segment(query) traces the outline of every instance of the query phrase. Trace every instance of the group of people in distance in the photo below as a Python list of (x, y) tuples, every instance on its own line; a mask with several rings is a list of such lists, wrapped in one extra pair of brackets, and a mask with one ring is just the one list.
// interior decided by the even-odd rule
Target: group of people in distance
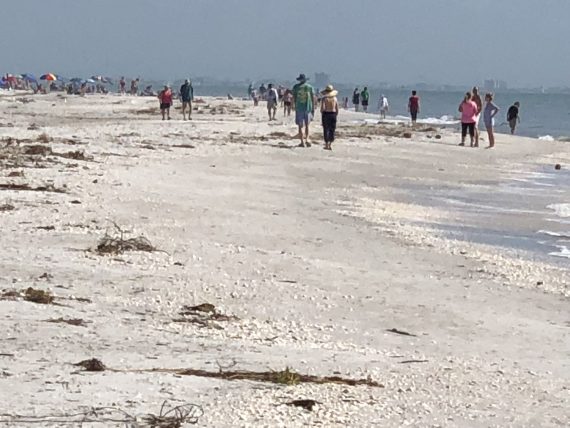
[(362, 110), (366, 113), (368, 110), (370, 96), (367, 86), (366, 88), (365, 86), (361, 92), (358, 87), (353, 91), (352, 102), (357, 113), (359, 110), (359, 106), (362, 105)]
[[(317, 95), (304, 74), (300, 74), (296, 79), (298, 83), (293, 86), (292, 91), (280, 86), (277, 90), (273, 84), (260, 88), (267, 103), (268, 116), (270, 121), (275, 121), (279, 102), (283, 102), (284, 110), (284, 115), (290, 115), (294, 104), (295, 116), (295, 122), (298, 127), (298, 136), (300, 140), (299, 147), (309, 147), (310, 124), (314, 116), (317, 102), (319, 104), (322, 122), (325, 150), (332, 150), (332, 145), (335, 140), (335, 135), (339, 111), (339, 104), (337, 98), (338, 91), (330, 84)], [(460, 146), (465, 146), (467, 134), (470, 134), (470, 147), (479, 147), (479, 132), (478, 127), (481, 113), (489, 140), (489, 148), (493, 148), (495, 144), (494, 130), (495, 124), (495, 117), (501, 109), (494, 103), (494, 93), (485, 94), (485, 105), (480, 97), (478, 88), (474, 87), (471, 91), (466, 93), (458, 109), (461, 114), (461, 141)], [(194, 91), (190, 79), (186, 79), (180, 89), (178, 95), (182, 103), (183, 120), (192, 120), (192, 102), (194, 98)], [(170, 109), (173, 103), (174, 96), (170, 85), (165, 85), (158, 95), (163, 120), (170, 120)], [(355, 89), (353, 93), (353, 103), (357, 112), (362, 104), (364, 113), (368, 110), (369, 102), (369, 95), (368, 88), (364, 87), (362, 91)], [(416, 124), (421, 105), (420, 98), (414, 89), (408, 101), (408, 110), (410, 114), (412, 126)], [(520, 121), (519, 112), (520, 103), (516, 102), (508, 109), (507, 120), (513, 135), (517, 125)], [(389, 106), (387, 98), (382, 94), (379, 100), (378, 109), (382, 118), (386, 117)], [(256, 95), (251, 86), (248, 90), (250, 97), (254, 98)], [(125, 89), (124, 77), (119, 83), (121, 91)]]
[[(483, 114), (484, 125), (488, 135), (489, 141), (487, 148), (493, 148), (495, 144), (494, 130), (495, 124), (495, 117), (501, 109), (494, 103), (494, 94), (489, 92), (485, 96), (485, 103), (484, 107), (480, 96), (478, 88), (474, 87), (471, 92), (466, 93), (458, 109), (461, 114), (461, 141), (460, 146), (465, 146), (466, 135), (469, 134), (471, 147), (479, 147), (479, 122), (481, 114)], [(514, 134), (517, 125), (520, 121), (519, 112), (520, 102), (515, 102), (509, 109), (507, 115), (507, 120), (512, 134)]]

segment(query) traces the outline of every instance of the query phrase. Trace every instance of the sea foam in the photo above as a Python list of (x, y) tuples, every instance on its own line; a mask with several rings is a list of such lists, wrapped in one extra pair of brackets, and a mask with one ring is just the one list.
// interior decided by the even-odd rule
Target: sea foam
[(564, 203), (560, 204), (551, 204), (546, 207), (552, 210), (560, 217), (566, 218), (570, 217), (570, 203)]

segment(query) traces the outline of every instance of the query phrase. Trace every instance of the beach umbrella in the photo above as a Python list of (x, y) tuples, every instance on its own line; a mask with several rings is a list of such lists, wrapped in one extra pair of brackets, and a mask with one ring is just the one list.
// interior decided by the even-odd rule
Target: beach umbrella
[(48, 73), (41, 76), (40, 77), (41, 80), (51, 81), (55, 81), (57, 80), (57, 76), (56, 75), (51, 73)]
[(36, 83), (37, 83), (37, 79), (33, 74), (25, 73), (23, 74), (22, 75), (24, 80), (29, 82)]

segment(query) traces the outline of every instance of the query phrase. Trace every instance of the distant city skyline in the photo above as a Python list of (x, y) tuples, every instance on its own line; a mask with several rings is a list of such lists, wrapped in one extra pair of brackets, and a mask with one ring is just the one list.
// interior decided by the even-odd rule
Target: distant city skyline
[(285, 1), (267, 0), (94, 0), (89, 2), (74, 0), (27, 0), (23, 6), (19, 1), (4, 2), (0, 19), (0, 73), (52, 72), (83, 76), (94, 74), (140, 76), (164, 81), (191, 75), (236, 80), (275, 76), (292, 80), (300, 73), (326, 72), (337, 82), (392, 82), (396, 84), (424, 83), (458, 85), (472, 82), (481, 85), (485, 79), (505, 80), (511, 87), (570, 86), (570, 51), (567, 19), (570, 15), (570, 0), (513, 0), (465, 2), (454, 0), (410, 0), (406, 2), (394, 0), (289, 0)]

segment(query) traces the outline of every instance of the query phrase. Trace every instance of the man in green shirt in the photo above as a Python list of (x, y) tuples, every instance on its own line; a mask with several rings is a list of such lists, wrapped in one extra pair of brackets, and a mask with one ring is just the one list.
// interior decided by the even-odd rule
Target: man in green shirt
[[(296, 123), (299, 129), (299, 136), (301, 140), (300, 147), (310, 147), (311, 145), (308, 140), (309, 136), (309, 126), (313, 116), (314, 116), (314, 88), (306, 82), (308, 80), (304, 74), (300, 74), (296, 80), (299, 82), (294, 86), (292, 91), (293, 93), (294, 102), (296, 113)], [(303, 135), (303, 126), (305, 129), (305, 135)]]
[(368, 112), (367, 111), (369, 103), (369, 94), (368, 89), (369, 88), (365, 87), (364, 88), (360, 95), (363, 109), (364, 112)]

